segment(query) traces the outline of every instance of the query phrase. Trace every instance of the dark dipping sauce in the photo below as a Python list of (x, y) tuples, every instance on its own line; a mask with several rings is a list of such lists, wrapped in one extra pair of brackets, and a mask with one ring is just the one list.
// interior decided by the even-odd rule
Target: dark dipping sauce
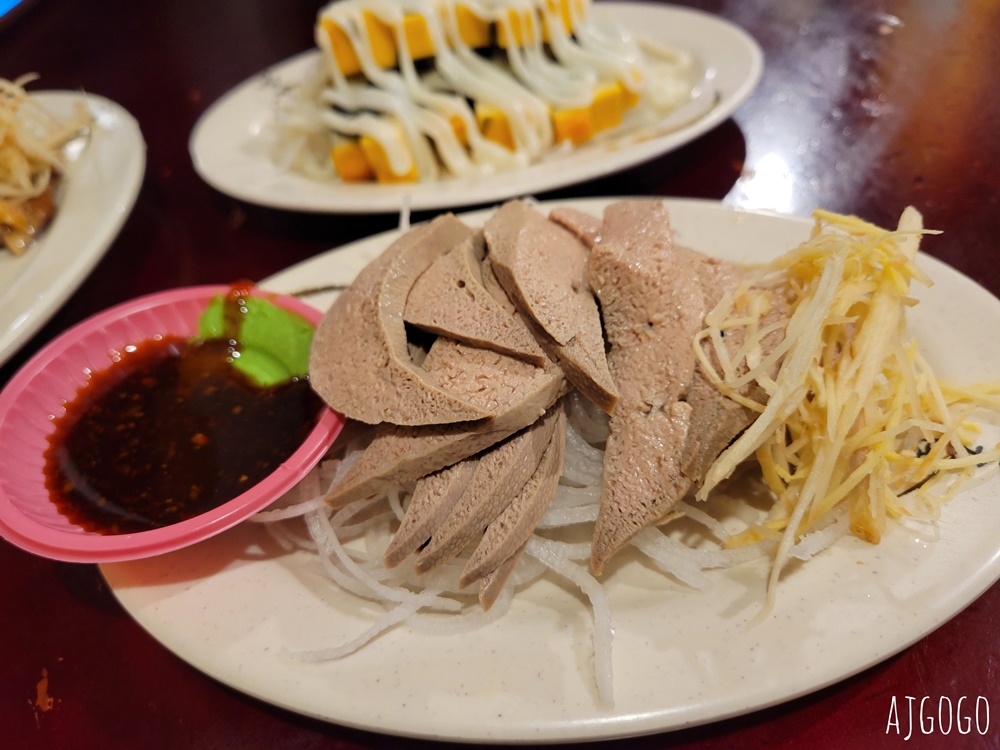
[(270, 387), (260, 387), (229, 364), (230, 342), (224, 339), (190, 343), (185, 339), (172, 337), (143, 341), (117, 363), (95, 374), (58, 420), (45, 456), (46, 485), (61, 513), (85, 530), (107, 534), (139, 532), (166, 526), (199, 515), (238, 496), (268, 476), (300, 446), (316, 422), (322, 405), (305, 378)]

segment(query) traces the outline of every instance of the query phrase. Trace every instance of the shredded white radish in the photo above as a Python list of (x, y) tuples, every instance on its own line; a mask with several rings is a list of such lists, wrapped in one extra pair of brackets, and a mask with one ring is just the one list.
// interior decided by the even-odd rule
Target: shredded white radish
[[(568, 557), (566, 546), (558, 542), (534, 538), (529, 542), (526, 552), (580, 588), (590, 601), (593, 615), (594, 666), (599, 700), (606, 706), (613, 706), (614, 702), (613, 694), (612, 641), (613, 633), (611, 607), (600, 583), (587, 572), (585, 568), (573, 563), (571, 549)], [(588, 559), (590, 552), (587, 548), (583, 559)]]
[(418, 600), (399, 604), (380, 618), (367, 629), (351, 640), (339, 646), (315, 650), (290, 652), (295, 658), (308, 662), (317, 662), (335, 660), (353, 653), (387, 630), (411, 617), (422, 605)]

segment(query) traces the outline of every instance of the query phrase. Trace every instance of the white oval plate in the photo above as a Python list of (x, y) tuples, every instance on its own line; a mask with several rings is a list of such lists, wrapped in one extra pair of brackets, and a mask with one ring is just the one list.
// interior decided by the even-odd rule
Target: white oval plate
[(315, 212), (392, 213), (407, 205), (413, 210), (438, 209), (487, 203), (514, 196), (537, 194), (625, 169), (680, 147), (726, 120), (757, 86), (763, 70), (763, 55), (758, 45), (746, 32), (718, 17), (684, 8), (626, 3), (596, 4), (595, 12), (613, 14), (615, 19), (637, 34), (692, 51), (705, 70), (701, 97), (668, 116), (654, 127), (597, 141), (568, 152), (555, 154), (527, 168), (471, 179), (452, 179), (405, 185), (354, 184), (310, 179), (279, 167), (268, 158), (261, 136), (271, 122), (278, 95), (297, 84), (319, 55), (308, 51), (279, 64), (241, 84), (210, 107), (199, 120), (189, 142), (195, 169), (211, 186), (233, 197), (273, 208)]
[[(619, 566), (605, 583), (614, 611), (614, 708), (601, 708), (596, 699), (588, 612), (578, 597), (545, 578), (518, 593), (508, 615), (475, 634), (440, 637), (398, 628), (341, 661), (310, 665), (295, 660), (289, 652), (339, 645), (369, 626), (378, 610), (330, 584), (311, 553), (281, 554), (260, 528), (248, 523), (187, 550), (138, 562), (102, 566), (103, 575), (126, 610), (163, 645), (200, 670), (245, 693), (302, 714), (378, 732), (473, 742), (559, 742), (643, 734), (722, 719), (785, 701), (850, 676), (909, 646), (966, 607), (1000, 576), (1000, 481), (995, 477), (946, 505), (937, 527), (914, 530), (893, 526), (878, 547), (849, 538), (784, 575), (773, 614), (757, 626), (750, 624), (762, 600), (766, 570), (759, 564), (710, 573), (713, 588), (705, 593), (683, 589), (636, 561)], [(941, 262), (922, 255), (920, 263), (936, 282), (932, 288), (914, 290), (922, 302), (910, 314), (911, 328), (939, 373), (971, 381), (995, 378), (1000, 371), (1000, 349), (984, 346), (1000, 324), (1000, 300)], [(812, 221), (738, 210), (708, 202), (666, 200), (680, 243), (736, 261), (762, 261), (793, 247), (807, 236)], [(345, 283), (391, 240), (391, 232), (324, 254), (269, 279), (266, 287), (291, 293), (321, 283)], [(566, 202), (599, 215), (603, 201)], [(333, 298), (328, 294), (312, 300), (322, 307)]]
[(118, 104), (97, 95), (65, 91), (32, 91), (32, 96), (57, 117), (69, 117), (78, 102), (83, 102), (93, 114), (94, 124), (87, 146), (78, 152), (71, 149), (71, 161), (57, 191), (57, 211), (51, 223), (32, 246), (19, 256), (0, 250), (0, 364), (6, 361), (49, 320), (89, 274), (111, 245), (132, 209), (140, 188), (145, 168), (145, 144), (137, 121)]

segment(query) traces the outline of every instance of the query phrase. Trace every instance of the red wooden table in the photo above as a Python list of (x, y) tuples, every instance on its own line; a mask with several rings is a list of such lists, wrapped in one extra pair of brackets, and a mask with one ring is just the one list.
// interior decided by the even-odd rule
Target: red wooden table
[[(738, 206), (803, 214), (819, 206), (890, 225), (908, 203), (920, 207), (927, 225), (945, 232), (926, 249), (989, 289), (1000, 294), (997, 242), (1000, 232), (1000, 107), (994, 76), (1000, 68), (1000, 4), (986, 0), (777, 0), (767, 3), (703, 0), (683, 3), (730, 19), (750, 32), (765, 50), (766, 67), (761, 86), (730, 120), (682, 149), (631, 170), (542, 196), (548, 198), (636, 194), (703, 197)], [(229, 88), (274, 62), (311, 46), (316, 2), (193, 0), (165, 3), (36, 0), (0, 23), (0, 76), (37, 71), (43, 88), (88, 90), (119, 102), (138, 119), (148, 145), (148, 168), (135, 209), (102, 262), (50, 322), (0, 370), (0, 385), (35, 351), (65, 328), (114, 303), (148, 292), (189, 284), (261, 278), (322, 251), (396, 225), (396, 216), (320, 216), (270, 210), (235, 201), (210, 189), (193, 171), (186, 139), (200, 114)], [(119, 607), (95, 566), (51, 562), (0, 544), (0, 745), (16, 748), (420, 747), (430, 743), (371, 734), (314, 721), (257, 702), (212, 681), (161, 647)], [(965, 611), (907, 650), (843, 682), (780, 706), (715, 724), (621, 742), (624, 747), (1000, 747), (1000, 587), (995, 585)], [(995, 713), (987, 736), (912, 732), (886, 733), (891, 700), (981, 696)]]

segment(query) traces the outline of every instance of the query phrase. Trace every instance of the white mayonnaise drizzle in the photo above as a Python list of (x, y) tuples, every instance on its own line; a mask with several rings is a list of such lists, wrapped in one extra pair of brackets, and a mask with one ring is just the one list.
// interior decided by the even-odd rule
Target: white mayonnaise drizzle
[[(686, 52), (640, 43), (625, 30), (604, 19), (596, 19), (589, 0), (335, 0), (319, 12), (315, 38), (322, 53), (321, 79), (303, 87), (302, 101), (286, 113), (286, 125), (300, 137), (312, 140), (309, 149), (285, 148), (299, 160), (323, 154), (315, 145), (316, 135), (325, 131), (329, 145), (343, 137), (366, 137), (380, 145), (389, 169), (400, 178), (415, 173), (419, 180), (433, 180), (445, 175), (469, 177), (518, 168), (536, 161), (555, 146), (554, 113), (570, 109), (586, 113), (600, 90), (617, 85), (644, 108), (655, 108), (657, 117), (691, 96), (694, 61)], [(472, 49), (462, 37), (459, 14), (469, 13), (492, 28), (493, 41), (504, 40), (487, 51)], [(389, 69), (380, 64), (365, 18), (373, 17), (390, 30), (397, 65)], [(409, 48), (405, 19), (421, 18), (433, 52), (432, 59), (418, 64)], [(343, 33), (357, 59), (359, 71), (342, 72), (326, 24), (333, 24)], [(483, 135), (477, 116), (496, 112), (510, 131), (510, 148)], [(293, 162), (292, 167), (317, 175), (327, 170)]]

